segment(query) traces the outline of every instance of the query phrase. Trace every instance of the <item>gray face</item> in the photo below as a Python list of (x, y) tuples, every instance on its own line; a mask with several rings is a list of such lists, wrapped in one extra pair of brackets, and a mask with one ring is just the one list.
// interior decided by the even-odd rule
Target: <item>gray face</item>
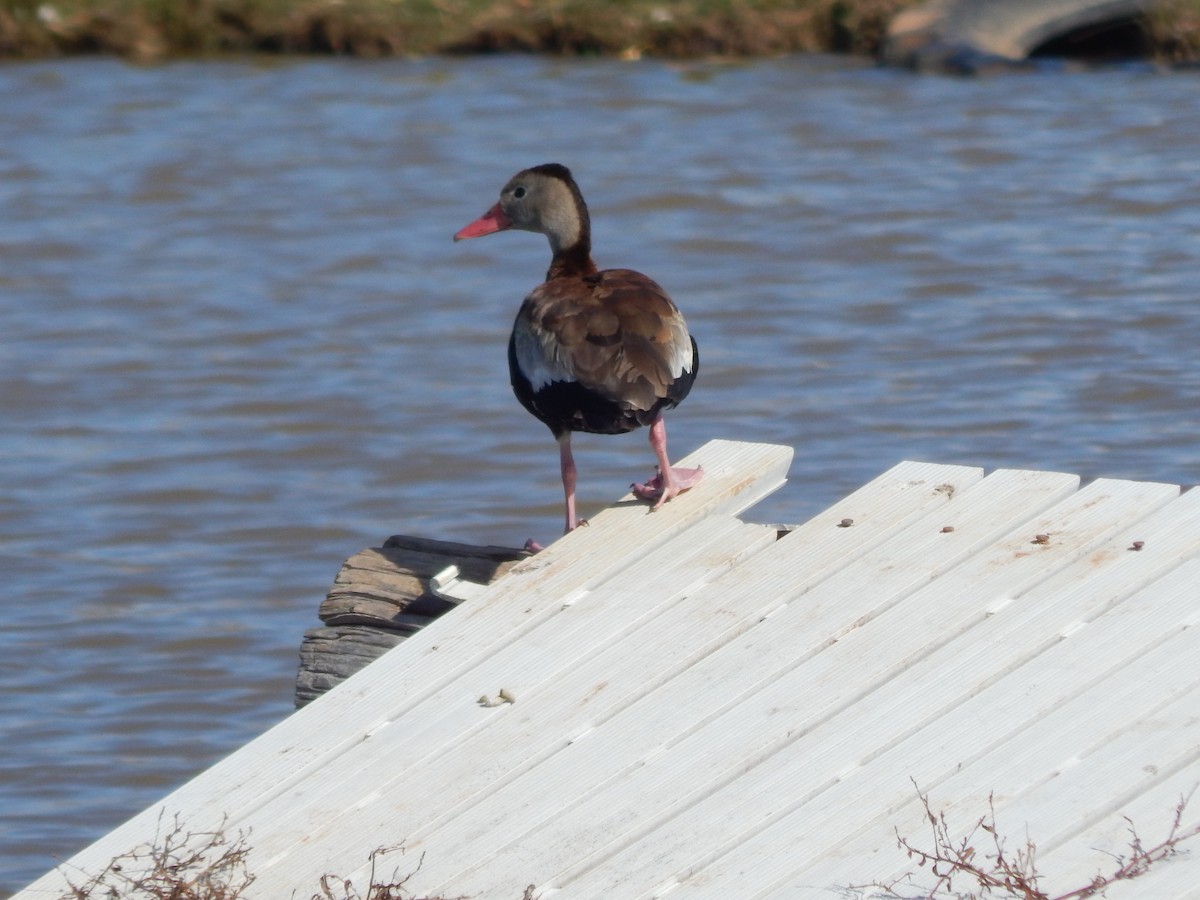
[(581, 232), (581, 213), (577, 206), (574, 195), (566, 184), (559, 179), (528, 170), (517, 174), (501, 190), (500, 203), (505, 215), (511, 220), (513, 228), (546, 234), (554, 252), (571, 247), (578, 242)]

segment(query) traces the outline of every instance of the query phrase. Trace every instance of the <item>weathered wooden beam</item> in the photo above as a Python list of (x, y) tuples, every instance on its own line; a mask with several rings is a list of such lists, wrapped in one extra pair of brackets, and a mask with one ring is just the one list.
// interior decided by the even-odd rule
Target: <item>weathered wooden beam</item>
[(364, 549), (344, 562), (317, 614), (324, 625), (304, 633), (295, 690), (295, 705), (300, 708), (366, 666), (455, 605), (453, 601), (437, 595), (431, 587), (431, 579), (453, 565), (464, 580), (486, 585), (505, 574), (516, 562), (530, 555), (522, 550), (491, 546), (480, 546), (395, 534), (378, 547)]

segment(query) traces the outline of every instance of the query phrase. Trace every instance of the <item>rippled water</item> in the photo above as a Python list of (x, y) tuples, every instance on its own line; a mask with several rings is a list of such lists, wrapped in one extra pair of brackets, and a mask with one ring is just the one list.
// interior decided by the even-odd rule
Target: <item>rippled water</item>
[[(673, 292), (701, 345), (702, 375), (689, 401), (668, 420), (677, 455), (715, 437), (789, 443), (798, 452), (788, 488), (755, 511), (761, 521), (799, 521), (903, 458), (1188, 483), (1199, 480), (1196, 272), (1200, 254), (1200, 97), (1194, 76), (1118, 71), (962, 80), (927, 78), (817, 57), (717, 66), (493, 58), (427, 61), (179, 64), (149, 69), (87, 60), (0, 66), (0, 550), (6, 595), (0, 653), (0, 890), (17, 888), (290, 712), (297, 644), (344, 557), (397, 531), (507, 545), (554, 537), (560, 518), (556, 452), (547, 431), (518, 407), (508, 388), (504, 344), (516, 306), (549, 258), (542, 238), (513, 233), (455, 246), (449, 236), (485, 209), (513, 170), (553, 159), (572, 165), (592, 206), (598, 262), (642, 268)], [(651, 471), (643, 435), (577, 440), (584, 515)]]

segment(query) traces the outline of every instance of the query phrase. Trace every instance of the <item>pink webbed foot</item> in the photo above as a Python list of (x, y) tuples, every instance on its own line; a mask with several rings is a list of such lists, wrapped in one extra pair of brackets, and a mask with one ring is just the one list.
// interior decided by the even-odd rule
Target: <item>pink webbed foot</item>
[(630, 490), (641, 500), (656, 501), (652, 509), (656, 510), (674, 497), (696, 486), (703, 478), (702, 466), (693, 469), (672, 467), (669, 471), (671, 476), (665, 480), (661, 470), (645, 484), (632, 484)]

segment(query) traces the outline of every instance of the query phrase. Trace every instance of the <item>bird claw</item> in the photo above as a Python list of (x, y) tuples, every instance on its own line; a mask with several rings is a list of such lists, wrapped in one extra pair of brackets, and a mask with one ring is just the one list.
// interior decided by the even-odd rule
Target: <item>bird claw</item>
[(644, 484), (634, 482), (630, 486), (630, 490), (639, 500), (654, 500), (661, 496), (662, 490), (660, 475), (656, 475)]
[(667, 489), (660, 471), (644, 484), (635, 483), (630, 486), (631, 492), (639, 499), (647, 501), (656, 501), (654, 510), (674, 497), (690, 489), (699, 483), (703, 477), (702, 466), (693, 469), (671, 468), (672, 489)]

